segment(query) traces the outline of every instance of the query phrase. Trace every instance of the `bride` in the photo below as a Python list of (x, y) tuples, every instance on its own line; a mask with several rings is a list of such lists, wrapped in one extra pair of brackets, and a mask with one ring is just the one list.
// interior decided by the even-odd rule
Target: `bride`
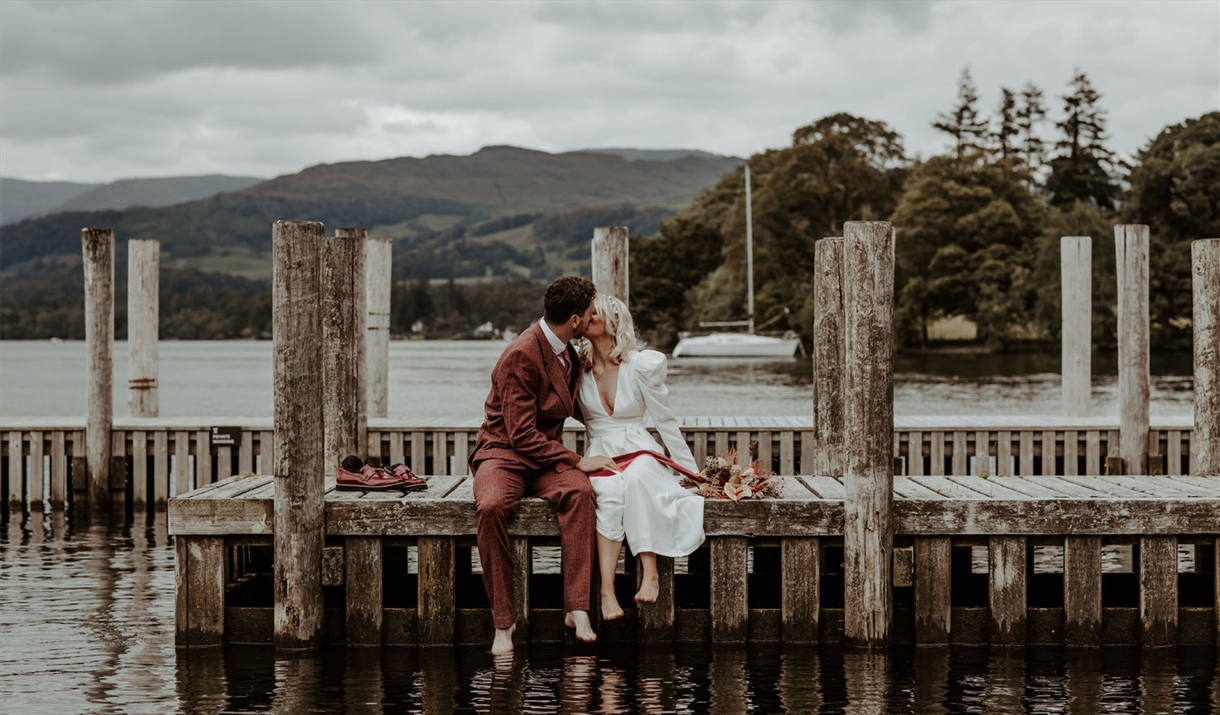
[[(595, 300), (596, 309), (579, 347), (586, 371), (577, 392), (589, 438), (586, 456), (620, 456), (643, 450), (664, 451), (644, 426), (646, 416), (659, 432), (673, 461), (694, 473), (699, 470), (667, 403), (666, 356), (654, 350), (638, 350), (633, 321), (624, 303), (613, 296), (599, 293)], [(602, 618), (610, 621), (624, 616), (614, 591), (615, 571), (625, 536), (633, 553), (639, 556), (643, 575), (635, 600), (642, 603), (656, 602), (659, 589), (656, 556), (686, 556), (703, 543), (703, 498), (679, 486), (679, 477), (654, 458), (642, 455), (611, 476), (591, 476), (596, 498), (596, 528), (601, 587), (600, 596)]]

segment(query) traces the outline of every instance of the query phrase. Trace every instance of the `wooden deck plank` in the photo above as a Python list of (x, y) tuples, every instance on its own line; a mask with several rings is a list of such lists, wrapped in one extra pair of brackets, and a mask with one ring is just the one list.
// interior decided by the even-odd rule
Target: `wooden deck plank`
[(895, 476), (893, 486), (896, 498), (935, 500), (943, 499), (944, 497), (938, 493), (922, 485), (908, 477), (902, 476)]
[(1101, 548), (1101, 536), (1067, 536), (1064, 540), (1064, 603), (1065, 641), (1067, 645), (1101, 646), (1102, 609)]
[(845, 499), (846, 495), (846, 491), (842, 482), (838, 479), (832, 477), (818, 476), (803, 476), (800, 479), (813, 493), (823, 499), (840, 501)]
[(1179, 484), (1164, 477), (1139, 477), (1117, 476), (1091, 477), (1104, 483), (1112, 483), (1149, 496), (1155, 498), (1165, 497), (1169, 498), (1216, 497), (1216, 494), (1209, 494), (1204, 491), (1195, 489), (1189, 486)]
[(1140, 639), (1143, 646), (1167, 646), (1177, 642), (1178, 610), (1177, 536), (1142, 535), (1139, 544), (1139, 581)]
[(1151, 496), (1148, 492), (1134, 489), (1109, 476), (1088, 478), (1084, 477), (1052, 477), (1062, 483), (1071, 484), (1110, 497), (1135, 498), (1147, 498)]
[(1024, 645), (1026, 638), (1026, 538), (1022, 536), (1002, 535), (989, 537), (989, 626), (991, 643), (1005, 645)]
[(911, 481), (918, 484), (939, 494), (944, 498), (949, 499), (969, 500), (974, 499), (983, 499), (987, 498), (983, 493), (969, 488), (946, 477), (922, 476), (918, 477), (910, 477)]
[(251, 477), (245, 477), (238, 475), (221, 480), (215, 483), (212, 488), (202, 492), (194, 499), (219, 500), (225, 500), (232, 499), (244, 493), (265, 485), (273, 480), (273, 477), (267, 475)]
[(1064, 498), (1063, 494), (1040, 484), (1037, 479), (1018, 477), (998, 477), (987, 481), (996, 483), (1004, 488), (1023, 495), (1039, 499), (1057, 499)]
[[(1080, 483), (1066, 480), (1060, 477), (1030, 477), (1030, 481), (1062, 493), (1066, 498), (1083, 499), (1114, 498), (1114, 496), (1106, 491), (1103, 484), (1087, 481)], [(1134, 498), (1143, 498), (1138, 493)]]
[(748, 540), (742, 537), (723, 536), (711, 539), (711, 596), (709, 612), (712, 642), (741, 642), (747, 640), (749, 615), (748, 602), (747, 570)]
[(949, 480), (962, 486), (982, 494), (991, 499), (1024, 499), (1035, 498), (1017, 489), (1010, 487), (1008, 483), (1021, 481), (1020, 478), (1011, 477), (1001, 478), (984, 478), (973, 476), (951, 477)]
[(1168, 477), (1173, 482), (1198, 488), (1210, 495), (1210, 498), (1220, 498), (1220, 477), (1189, 476), (1181, 475)]
[(951, 628), (952, 543), (949, 537), (929, 536), (914, 539), (915, 584), (914, 589), (915, 613), (915, 643), (922, 645), (948, 644)]
[(781, 607), (782, 640), (789, 643), (812, 643), (818, 640), (820, 608), (820, 563), (819, 538), (791, 537), (781, 541), (782, 576)]

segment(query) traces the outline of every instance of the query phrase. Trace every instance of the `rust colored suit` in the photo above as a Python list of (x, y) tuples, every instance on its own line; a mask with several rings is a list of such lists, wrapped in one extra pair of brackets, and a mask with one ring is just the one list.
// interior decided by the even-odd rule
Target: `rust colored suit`
[(595, 497), (588, 476), (575, 468), (581, 457), (560, 442), (565, 420), (575, 414), (575, 394), (580, 376), (575, 349), (567, 345), (565, 356), (572, 368), (569, 373), (550, 345), (541, 327), (535, 323), (504, 350), (493, 371), (491, 389), (485, 404), (485, 417), (470, 461), (477, 514), (477, 541), (485, 585), (496, 629), (507, 629), (515, 623), (513, 601), (514, 575), (507, 525), (524, 495), (542, 497), (556, 505), (560, 530), (566, 611), (589, 610), (595, 531)]

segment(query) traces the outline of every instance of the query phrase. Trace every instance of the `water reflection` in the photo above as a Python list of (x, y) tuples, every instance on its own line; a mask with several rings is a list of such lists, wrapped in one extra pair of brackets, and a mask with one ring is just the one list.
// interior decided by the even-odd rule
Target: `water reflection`
[(62, 514), (37, 511), (0, 520), (0, 711), (24, 714), (80, 712), (116, 713), (325, 712), (374, 713), (824, 713), (1220, 712), (1220, 666), (1215, 648), (991, 649), (974, 647), (898, 648), (882, 653), (848, 652), (835, 647), (762, 645), (720, 648), (691, 643), (665, 647), (604, 643), (592, 648), (538, 643), (513, 657), (496, 659), (480, 648), (328, 648), (316, 655), (279, 654), (269, 647), (234, 647), (175, 651), (173, 640), (173, 550), (162, 515), (113, 527), (101, 524), (74, 526)]

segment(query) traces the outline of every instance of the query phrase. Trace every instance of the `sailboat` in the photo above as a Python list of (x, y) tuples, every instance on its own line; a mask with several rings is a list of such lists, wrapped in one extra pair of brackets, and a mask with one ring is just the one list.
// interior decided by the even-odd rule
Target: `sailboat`
[(747, 272), (748, 316), (746, 320), (701, 322), (700, 327), (747, 327), (747, 333), (731, 333), (721, 332), (698, 336), (682, 336), (672, 352), (672, 357), (787, 358), (793, 358), (800, 345), (800, 340), (790, 331), (781, 338), (755, 334), (754, 315), (752, 211), (751, 178), (748, 162), (745, 166)]

